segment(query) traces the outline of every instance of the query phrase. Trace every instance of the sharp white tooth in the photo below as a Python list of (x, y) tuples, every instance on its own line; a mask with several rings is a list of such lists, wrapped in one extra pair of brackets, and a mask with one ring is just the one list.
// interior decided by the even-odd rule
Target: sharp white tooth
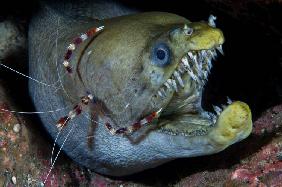
[(184, 88), (185, 87), (182, 79), (181, 78), (180, 76), (178, 80), (178, 81), (181, 87)]
[[(188, 61), (187, 57), (183, 57), (185, 58), (182, 58), (182, 61), (186, 69), (186, 70), (191, 78), (195, 81), (195, 82), (200, 83), (200, 80), (199, 79), (193, 72)], [(192, 56), (193, 59), (193, 56), (191, 52), (189, 52), (187, 53), (190, 58), (192, 58), (189, 56)]]
[(212, 67), (212, 61), (213, 55), (212, 57), (212, 53), (209, 49), (209, 51), (207, 51), (207, 55), (208, 54), (206, 58), (205, 57), (205, 61), (208, 66), (206, 67), (208, 67), (208, 71), (210, 74), (210, 70)]
[(208, 72), (206, 71), (203, 72), (204, 78), (207, 82), (208, 78)]
[(170, 85), (174, 88), (176, 92), (178, 92), (177, 85), (176, 86), (176, 81), (172, 79), (168, 79), (167, 81), (169, 85)]
[(185, 68), (183, 63), (181, 63), (178, 69), (178, 70), (182, 75), (185, 71)]
[(217, 56), (217, 53), (215, 49), (213, 49), (212, 52), (212, 56), (213, 60), (216, 60)]
[(169, 85), (173, 86), (173, 82), (172, 79), (168, 79), (167, 82)]
[(193, 55), (192, 52), (189, 52), (187, 53), (191, 60), (193, 60), (193, 62), (197, 62), (197, 58), (196, 55)]
[(167, 82), (164, 83), (164, 84), (167, 88), (167, 89), (171, 91), (172, 90), (169, 83)]
[(216, 56), (216, 53), (214, 49), (210, 50), (208, 50), (208, 53), (209, 57), (215, 60)]
[(222, 103), (221, 107), (223, 111), (227, 106), (223, 104)]
[(165, 92), (164, 88), (161, 88), (161, 92), (163, 96), (166, 96), (166, 92)]
[(204, 50), (202, 50), (201, 53), (203, 59), (205, 59), (207, 55), (206, 51)]
[(211, 116), (214, 118), (212, 118), (214, 125), (216, 123), (217, 119), (216, 115)]
[(201, 112), (201, 116), (205, 118), (211, 119), (211, 115), (210, 117), (209, 112)]
[(172, 84), (176, 92), (178, 92), (178, 90), (177, 85), (175, 80), (172, 80)]
[(212, 63), (211, 59), (207, 57), (206, 60), (207, 66), (208, 64), (208, 69), (207, 69), (210, 74), (210, 70), (212, 67)]
[(192, 60), (193, 64), (195, 64), (196, 68), (197, 75), (198, 74), (201, 78), (201, 72), (202, 68), (200, 67), (199, 62), (197, 59), (197, 56), (192, 54), (193, 53), (189, 52), (187, 53), (190, 59)]
[(196, 56), (191, 53), (193, 52), (189, 52), (187, 53), (190, 60), (192, 60), (193, 63), (196, 63), (197, 61), (197, 60)]
[(188, 57), (186, 57), (182, 59), (183, 64), (186, 69), (186, 71), (188, 71), (192, 72), (192, 70), (187, 58)]
[(193, 60), (193, 56), (192, 52), (189, 52), (187, 53), (191, 60), (192, 58)]
[(208, 19), (208, 25), (210, 25), (212, 27), (216, 27), (215, 20), (218, 18), (214, 17), (216, 16), (210, 15)]
[(206, 82), (205, 79), (202, 79), (201, 81), (201, 85), (204, 86), (205, 86)]
[(183, 57), (182, 59), (182, 63), (186, 66), (184, 67), (190, 67), (188, 61), (187, 57)]
[(218, 56), (218, 54), (215, 48), (214, 51), (214, 55), (216, 59)]
[(227, 102), (228, 104), (232, 104), (233, 102), (228, 96), (227, 98)]
[(222, 45), (220, 45), (220, 46), (216, 48), (222, 55), (224, 55), (223, 48), (222, 50)]
[(207, 54), (208, 56), (212, 56), (212, 51), (211, 50), (207, 50)]
[(204, 57), (203, 57), (201, 52), (199, 52), (197, 56), (198, 56), (199, 72), (200, 70), (202, 76), (203, 65), (203, 61)]
[(196, 69), (199, 76), (201, 76), (201, 69), (202, 71), (200, 64), (198, 63), (200, 63), (195, 56), (194, 61), (195, 65), (196, 63)]
[(197, 57), (197, 55), (193, 55), (193, 59), (196, 64), (199, 65)]
[(212, 113), (209, 112), (208, 115), (209, 113), (210, 119), (214, 122), (212, 123), (216, 123), (217, 117), (217, 116)]
[(193, 72), (194, 71), (187, 71), (190, 76), (196, 83), (201, 84), (202, 84), (199, 78), (198, 79), (198, 75), (197, 77)]
[(158, 95), (161, 97), (164, 97), (162, 93), (160, 92), (162, 91), (158, 91)]
[(173, 74), (177, 79), (181, 87), (184, 87), (184, 84), (178, 72), (176, 70)]
[(213, 106), (214, 110), (218, 116), (219, 116), (222, 111), (222, 109), (221, 108), (217, 106)]
[(193, 80), (197, 82), (197, 80), (196, 75), (192, 72), (194, 71), (187, 70), (187, 71), (189, 75)]

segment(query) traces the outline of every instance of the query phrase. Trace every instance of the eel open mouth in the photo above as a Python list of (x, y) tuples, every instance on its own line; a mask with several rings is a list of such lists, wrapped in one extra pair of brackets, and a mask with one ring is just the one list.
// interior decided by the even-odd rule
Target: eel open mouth
[(178, 65), (170, 77), (160, 88), (157, 92), (159, 99), (164, 100), (169, 99), (160, 116), (158, 122), (160, 126), (160, 131), (171, 135), (190, 136), (199, 136), (210, 135), (213, 140), (225, 146), (232, 144), (245, 138), (250, 134), (252, 126), (251, 116), (251, 112), (247, 104), (240, 102), (232, 102), (227, 96), (227, 103), (221, 107), (213, 106), (214, 110), (213, 112), (204, 110), (202, 104), (202, 94), (208, 81), (208, 77), (211, 71), (212, 65), (212, 61), (216, 60), (219, 51), (223, 56), (222, 43), (214, 47), (215, 48), (187, 52), (181, 59)]
[[(214, 125), (218, 117), (222, 111), (221, 107), (214, 106), (215, 111), (216, 115), (212, 112), (204, 111), (201, 103), (202, 99), (202, 94), (204, 87), (208, 81), (208, 77), (211, 71), (212, 65), (212, 61), (215, 60), (218, 54), (217, 51), (223, 54), (222, 44), (211, 49), (195, 51), (190, 51), (185, 54), (182, 58), (175, 70), (163, 85), (157, 92), (159, 98), (162, 99), (170, 98), (170, 100), (166, 107), (164, 108), (159, 120), (162, 125), (164, 130), (172, 134), (179, 134), (180, 131), (182, 135), (189, 135), (184, 129), (180, 128), (185, 123), (190, 123), (199, 125), (203, 126), (203, 122), (207, 126)], [(178, 121), (177, 129), (172, 129), (170, 124), (170, 128), (166, 128), (167, 125), (163, 126), (163, 125), (172, 121)], [(232, 100), (228, 100), (228, 104), (231, 104)]]

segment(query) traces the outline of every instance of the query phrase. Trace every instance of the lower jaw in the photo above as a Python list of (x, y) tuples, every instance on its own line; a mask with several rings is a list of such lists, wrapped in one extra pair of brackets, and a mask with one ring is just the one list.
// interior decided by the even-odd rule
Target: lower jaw
[(192, 137), (196, 137), (207, 140), (208, 143), (214, 147), (216, 147), (220, 150), (224, 149), (230, 145), (242, 140), (249, 136), (252, 130), (252, 119), (251, 112), (247, 104), (239, 101), (236, 101), (226, 107), (217, 118), (215, 122), (199, 115), (184, 114), (184, 115), (177, 116), (173, 119), (167, 120), (161, 116), (159, 120), (160, 131), (169, 135), (180, 136)]
[(181, 115), (175, 116), (170, 118), (169, 120), (161, 117), (158, 124), (160, 127), (160, 131), (167, 134), (171, 135), (190, 136), (202, 136), (208, 134), (209, 131), (214, 125), (213, 121), (207, 118), (202, 117), (200, 114), (183, 114)]
[(185, 136), (203, 136), (207, 134), (214, 125), (209, 119), (203, 118), (201, 116), (193, 115), (182, 115), (172, 120), (170, 120), (160, 119), (159, 126), (160, 124), (160, 131), (167, 134), (178, 136), (176, 135)]

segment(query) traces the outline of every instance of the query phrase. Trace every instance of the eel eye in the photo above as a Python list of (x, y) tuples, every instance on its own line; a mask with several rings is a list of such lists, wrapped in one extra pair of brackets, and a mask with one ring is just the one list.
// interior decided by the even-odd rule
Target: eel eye
[(170, 59), (170, 52), (171, 54), (169, 47), (164, 43), (159, 43), (154, 46), (152, 52), (152, 64), (157, 65), (155, 66), (163, 67), (169, 64), (170, 64), (171, 60)]
[(156, 53), (157, 57), (159, 60), (163, 60), (166, 56), (166, 51), (165, 51), (162, 49), (158, 49)]

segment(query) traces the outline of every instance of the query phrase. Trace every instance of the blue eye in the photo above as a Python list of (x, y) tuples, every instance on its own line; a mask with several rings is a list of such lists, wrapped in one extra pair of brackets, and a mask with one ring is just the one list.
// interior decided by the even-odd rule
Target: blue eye
[(155, 66), (163, 67), (169, 64), (170, 64), (171, 61), (170, 56), (170, 52), (171, 54), (169, 47), (164, 43), (158, 43), (153, 47), (151, 56), (152, 64), (157, 65)]

